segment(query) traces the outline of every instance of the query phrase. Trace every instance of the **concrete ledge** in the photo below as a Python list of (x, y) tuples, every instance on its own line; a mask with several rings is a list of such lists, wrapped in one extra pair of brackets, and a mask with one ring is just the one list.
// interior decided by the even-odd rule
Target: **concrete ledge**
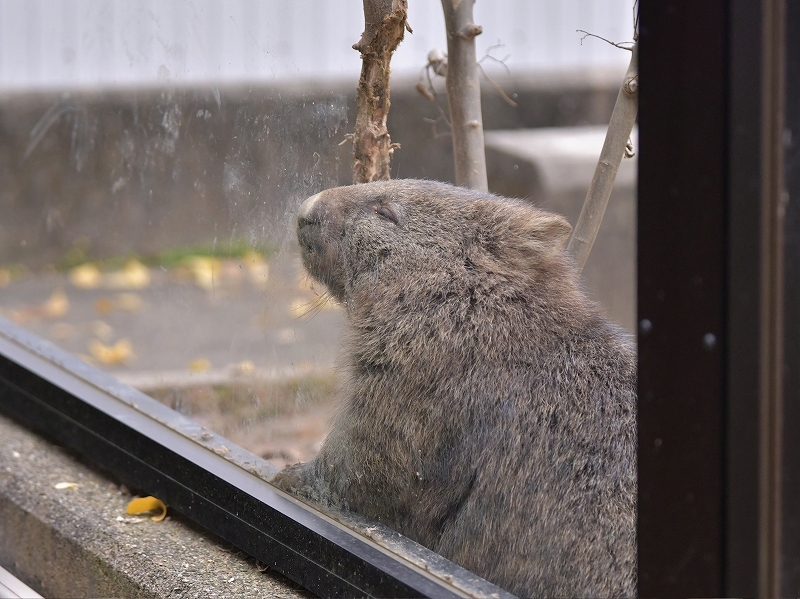
[[(259, 571), (258, 564), (232, 547), (191, 526), (178, 517), (159, 522), (125, 515), (125, 507), (132, 497), (113, 482), (64, 451), (0, 415), (0, 565), (41, 594), (51, 597), (310, 597), (308, 593), (277, 573)], [(59, 482), (77, 483), (75, 488), (55, 489)]]
[[(486, 131), (485, 136), (486, 149), (507, 155), (507, 160), (527, 162), (534, 166), (538, 177), (534, 187), (526, 195), (534, 198), (539, 192), (547, 197), (576, 191), (580, 191), (585, 195), (594, 174), (607, 132), (607, 125), (600, 126), (558, 127), (504, 131)], [(622, 160), (614, 184), (617, 189), (633, 189), (636, 185), (637, 158)], [(630, 137), (635, 149), (638, 147), (638, 130), (635, 126)]]
[[(562, 214), (575, 226), (586, 196), (606, 136), (606, 126), (586, 126), (500, 131), (487, 131), (485, 135), (486, 155), (490, 189), (503, 195), (528, 198), (545, 209)], [(631, 332), (635, 331), (636, 313), (636, 178), (637, 158), (622, 161), (599, 233), (582, 275), (585, 288), (590, 297), (599, 303), (611, 318)], [(631, 136), (636, 151), (638, 151), (638, 137), (636, 127)]]

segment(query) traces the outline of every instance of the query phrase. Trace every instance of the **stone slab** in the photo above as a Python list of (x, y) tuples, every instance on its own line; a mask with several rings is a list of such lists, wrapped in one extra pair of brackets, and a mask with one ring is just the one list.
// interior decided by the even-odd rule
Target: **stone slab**
[[(162, 522), (153, 522), (148, 517), (127, 516), (124, 509), (133, 496), (113, 481), (65, 451), (0, 415), (0, 565), (38, 592), (47, 597), (124, 597), (128, 598), (197, 597), (262, 597), (296, 599), (312, 596), (281, 575), (261, 569), (257, 563), (234, 548), (176, 516), (170, 516)], [(57, 483), (75, 483), (67, 488), (56, 489)]]

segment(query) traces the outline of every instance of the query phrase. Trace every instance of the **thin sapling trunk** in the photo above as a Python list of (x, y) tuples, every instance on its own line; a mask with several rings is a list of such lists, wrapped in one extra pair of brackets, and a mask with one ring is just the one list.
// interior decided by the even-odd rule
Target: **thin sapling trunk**
[(482, 32), (482, 28), (473, 22), (473, 7), (475, 0), (442, 0), (447, 33), (448, 55), (447, 83), (448, 99), (450, 109), (455, 169), (455, 181), (458, 186), (480, 190), (488, 191), (481, 106), (479, 73), (474, 38)]
[(390, 159), (396, 144), (392, 144), (386, 123), (390, 106), (390, 62), (393, 52), (403, 39), (407, 24), (407, 0), (363, 0), (365, 19), (365, 28), (361, 38), (353, 47), (362, 54), (362, 68), (358, 87), (356, 124), (353, 136), (354, 152), (354, 170), (353, 183), (390, 179)]
[(631, 60), (615, 104), (600, 157), (582, 210), (567, 248), (572, 255), (579, 270), (584, 267), (598, 232), (612, 190), (613, 184), (636, 118), (638, 106), (638, 42), (631, 49)]

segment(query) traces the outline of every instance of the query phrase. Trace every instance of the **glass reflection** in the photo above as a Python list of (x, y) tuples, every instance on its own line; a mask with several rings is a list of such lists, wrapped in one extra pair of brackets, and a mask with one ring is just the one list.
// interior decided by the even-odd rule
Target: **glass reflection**
[[(301, 200), (322, 189), (351, 182), (350, 146), (340, 145), (353, 125), (353, 103), (360, 59), (350, 47), (364, 27), (360, 3), (334, 8), (327, 2), (256, 1), (48, 3), (0, 1), (0, 209), (0, 313), (281, 466), (310, 459), (317, 452), (336, 402), (336, 365), (343, 315), (301, 272), (294, 237), (294, 214)], [(512, 77), (488, 60), (484, 67), (522, 107), (510, 109), (487, 86), (483, 116), (487, 130), (600, 125), (607, 119), (628, 56), (601, 43), (581, 45), (576, 29), (596, 30), (615, 40), (629, 38), (630, 8), (626, 2), (608, 2), (608, 10), (579, 18), (573, 2), (539, 16), (527, 2), (507, 2), (496, 9), (479, 1), (475, 11), (487, 34), (479, 40), (479, 55), (499, 40), (507, 46)], [(452, 179), (449, 137), (431, 129), (440, 111), (412, 89), (430, 48), (446, 46), (439, 3), (410, 3), (413, 30), (394, 58), (392, 137), (403, 146), (394, 156), (394, 176)], [(629, 183), (610, 210), (611, 234), (598, 240), (597, 263), (586, 266), (587, 285), (623, 325), (633, 323), (633, 186)], [(552, 188), (532, 174), (542, 167), (496, 143), (488, 151), (495, 192), (529, 196), (575, 221), (586, 186)], [(540, 36), (518, 25), (523, 20), (543, 24), (546, 18), (555, 24)]]

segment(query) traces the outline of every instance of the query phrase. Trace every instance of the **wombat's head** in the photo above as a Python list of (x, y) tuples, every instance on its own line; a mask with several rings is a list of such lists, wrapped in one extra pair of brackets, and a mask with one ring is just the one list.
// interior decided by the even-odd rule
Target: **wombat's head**
[(418, 285), (435, 285), (444, 280), (454, 281), (467, 273), (492, 273), (520, 277), (541, 275), (555, 262), (563, 264), (562, 248), (571, 228), (563, 217), (539, 210), (523, 201), (513, 200), (430, 181), (394, 180), (328, 189), (304, 201), (299, 210), (297, 229), (304, 264), (311, 275), (326, 285), (335, 298), (343, 302), (356, 285), (402, 284), (411, 281)]

